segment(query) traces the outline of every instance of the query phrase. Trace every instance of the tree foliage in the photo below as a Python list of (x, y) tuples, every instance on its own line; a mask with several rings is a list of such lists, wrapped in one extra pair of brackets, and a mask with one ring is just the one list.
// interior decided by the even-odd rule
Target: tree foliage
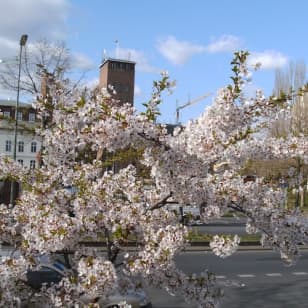
[[(266, 99), (260, 90), (253, 99), (244, 98), (243, 89), (250, 76), (246, 64), (248, 52), (236, 52), (232, 65), (234, 73), (231, 84), (219, 90), (213, 103), (200, 117), (169, 134), (165, 126), (155, 123), (162, 92), (170, 87), (169, 78), (164, 74), (161, 82), (154, 83), (153, 98), (146, 106), (146, 111), (140, 114), (131, 105), (115, 106), (110, 105), (112, 98), (105, 92), (94, 99), (92, 95), (76, 91), (68, 95), (61, 82), (55, 83), (51, 89), (53, 99), (51, 123), (40, 131), (44, 141), (43, 162), (42, 167), (30, 172), (7, 158), (0, 161), (1, 176), (17, 179), (23, 183), (23, 191), (15, 207), (1, 206), (1, 240), (10, 243), (18, 249), (18, 254), (2, 259), (0, 266), (1, 306), (13, 306), (12, 298), (26, 299), (31, 290), (24, 276), (26, 269), (35, 267), (35, 256), (61, 251), (72, 254), (71, 273), (58, 284), (35, 292), (42, 295), (45, 307), (81, 305), (82, 299), (85, 295), (94, 302), (97, 296), (106, 297), (114, 289), (119, 289), (123, 292), (134, 283), (134, 277), (140, 277), (148, 284), (182, 296), (188, 301), (202, 307), (216, 307), (221, 294), (214, 275), (209, 270), (195, 275), (188, 275), (176, 267), (175, 257), (189, 245), (187, 228), (179, 223), (179, 218), (165, 207), (172, 203), (197, 205), (203, 207), (202, 221), (206, 222), (220, 217), (231, 209), (247, 216), (246, 232), (251, 233), (261, 232), (261, 243), (279, 251), (284, 262), (292, 265), (300, 255), (300, 244), (308, 244), (306, 220), (298, 210), (286, 211), (283, 207), (285, 194), (278, 184), (269, 186), (260, 176), (254, 181), (245, 181), (241, 171), (246, 161), (264, 158), (290, 159), (299, 157), (308, 164), (307, 139), (302, 136), (287, 135), (284, 139), (269, 137), (267, 133), (271, 122), (285, 105), (276, 100)], [(139, 176), (135, 166), (123, 164), (116, 172), (106, 171), (103, 156), (92, 153), (114, 153), (113, 157), (127, 149), (143, 149), (136, 157), (148, 170), (146, 177)], [(213, 236), (210, 246), (215, 254), (225, 258), (235, 252), (239, 243), (239, 237)], [(98, 250), (83, 247), (80, 243), (89, 239), (105, 241), (107, 252), (104, 256)], [(44, 117), (50, 106), (46, 100), (38, 100), (37, 107)], [(127, 245), (132, 239), (135, 244), (135, 251), (127, 251)], [(74, 193), (66, 188), (74, 187)]]

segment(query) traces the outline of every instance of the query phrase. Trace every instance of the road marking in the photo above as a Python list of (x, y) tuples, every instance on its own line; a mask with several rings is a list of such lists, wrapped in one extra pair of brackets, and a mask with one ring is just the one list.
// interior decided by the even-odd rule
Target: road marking
[(280, 273), (267, 273), (266, 276), (273, 277), (279, 277), (283, 275)]
[(306, 272), (294, 272), (291, 274), (296, 275), (308, 275), (308, 273)]
[(217, 275), (216, 278), (219, 279), (225, 279), (227, 277), (223, 275)]
[(256, 276), (253, 274), (238, 274), (237, 276), (241, 278), (252, 278)]

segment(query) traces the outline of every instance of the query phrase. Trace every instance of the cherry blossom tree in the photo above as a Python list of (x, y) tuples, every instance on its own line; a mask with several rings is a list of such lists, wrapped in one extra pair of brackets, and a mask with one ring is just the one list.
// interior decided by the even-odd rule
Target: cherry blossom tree
[[(232, 84), (219, 90), (213, 103), (200, 117), (169, 134), (165, 126), (156, 123), (163, 92), (170, 89), (172, 83), (164, 73), (161, 80), (154, 83), (152, 97), (146, 105), (146, 112), (139, 113), (130, 105), (119, 106), (104, 90), (96, 99), (84, 92), (67, 93), (62, 83), (54, 83), (50, 90), (53, 98), (53, 107), (51, 112), (50, 101), (38, 100), (37, 107), (42, 117), (51, 116), (47, 127), (38, 131), (44, 141), (41, 168), (29, 171), (7, 158), (1, 159), (1, 177), (21, 181), (23, 190), (14, 207), (1, 205), (0, 216), (1, 240), (14, 246), (18, 252), (1, 260), (0, 269), (0, 306), (13, 307), (31, 295), (41, 293), (45, 307), (69, 307), (87, 305), (94, 308), (97, 297), (105, 297), (116, 289), (125, 292), (140, 278), (147, 284), (167, 290), (171, 294), (182, 295), (186, 301), (202, 307), (216, 307), (222, 294), (214, 275), (209, 271), (188, 275), (178, 269), (175, 263), (175, 256), (183, 251), (189, 244), (187, 227), (180, 224), (177, 216), (166, 208), (171, 203), (198, 205), (205, 209), (202, 218), (205, 223), (220, 217), (231, 210), (247, 216), (246, 232), (251, 233), (261, 232), (261, 244), (269, 246), (280, 252), (283, 261), (289, 264), (295, 263), (300, 254), (299, 245), (308, 243), (306, 218), (297, 210), (285, 210), (283, 206), (285, 194), (279, 186), (269, 185), (261, 178), (246, 182), (241, 174), (241, 169), (247, 160), (265, 158), (286, 158), (299, 157), (308, 164), (308, 139), (302, 136), (287, 136), (283, 139), (269, 137), (267, 131), (274, 118), (287, 107), (280, 101), (265, 98), (259, 90), (253, 99), (244, 96), (243, 89), (251, 76), (246, 64), (248, 53), (241, 51), (236, 53), (232, 62)], [(43, 287), (40, 291), (32, 290), (27, 281), (26, 273), (29, 268), (36, 269), (36, 256), (43, 254), (52, 255), (56, 250), (70, 254), (70, 273), (57, 284)], [(116, 153), (127, 148), (142, 149), (141, 162), (149, 171), (147, 176), (141, 176), (134, 165), (125, 165), (115, 172), (107, 171), (104, 164), (102, 152)], [(213, 237), (210, 246), (216, 255), (225, 258), (235, 252), (239, 243), (239, 236), (217, 236)], [(106, 255), (92, 248), (83, 247), (81, 243), (88, 240), (98, 240), (106, 243)], [(130, 240), (136, 245), (134, 251), (126, 249)]]

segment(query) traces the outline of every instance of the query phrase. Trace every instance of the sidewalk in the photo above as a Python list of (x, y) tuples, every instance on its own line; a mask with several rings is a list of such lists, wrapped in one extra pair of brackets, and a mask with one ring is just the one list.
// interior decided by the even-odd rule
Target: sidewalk
[[(244, 251), (263, 250), (269, 250), (267, 251), (273, 250), (273, 248), (268, 246), (265, 247), (261, 246), (260, 242), (256, 241), (252, 241), (248, 242), (241, 242), (239, 245), (237, 250), (240, 251)], [(190, 252), (193, 251), (211, 251), (211, 249), (209, 246), (209, 242), (198, 242), (198, 244), (193, 244), (186, 248), (184, 251)], [(307, 250), (308, 248), (308, 246), (306, 245), (301, 245), (300, 248), (302, 250)]]
[[(247, 245), (239, 245), (238, 249), (236, 250), (241, 251), (245, 251), (262, 250), (273, 250), (273, 248), (269, 247), (262, 247), (259, 242), (252, 242)], [(192, 252), (197, 251), (195, 252), (204, 251), (212, 251), (208, 244), (209, 243), (203, 243), (206, 245), (200, 245), (196, 246), (192, 245), (183, 251)]]

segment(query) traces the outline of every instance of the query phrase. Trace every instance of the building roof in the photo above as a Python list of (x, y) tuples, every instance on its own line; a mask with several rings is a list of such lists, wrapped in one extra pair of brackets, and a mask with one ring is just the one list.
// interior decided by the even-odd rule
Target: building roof
[(110, 62), (116, 62), (127, 63), (134, 64), (135, 66), (136, 62), (128, 60), (123, 59), (109, 58), (105, 58), (100, 66), (101, 68), (105, 63)]
[[(16, 101), (14, 100), (8, 100), (0, 99), (0, 107), (2, 106), (6, 106), (15, 107), (16, 105)], [(19, 107), (28, 108), (32, 108), (32, 105), (28, 103), (19, 102)]]

